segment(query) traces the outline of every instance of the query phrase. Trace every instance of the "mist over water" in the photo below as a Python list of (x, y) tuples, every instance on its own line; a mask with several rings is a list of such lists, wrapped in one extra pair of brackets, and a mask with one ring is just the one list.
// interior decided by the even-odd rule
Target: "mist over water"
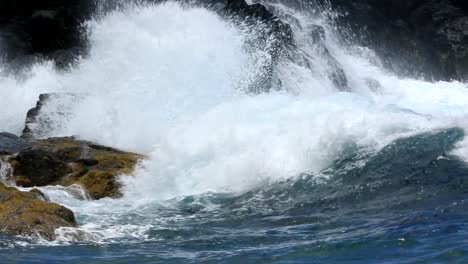
[[(298, 47), (312, 63), (307, 67), (302, 63), (286, 58), (280, 60), (277, 74), (282, 84), (281, 89), (259, 94), (249, 93), (249, 87), (257, 77), (265, 54), (247, 52), (244, 44), (254, 29), (240, 27), (203, 8), (185, 7), (170, 2), (158, 5), (136, 6), (112, 12), (88, 22), (91, 46), (89, 57), (83, 59), (69, 72), (57, 72), (49, 61), (34, 65), (26, 78), (19, 80), (11, 76), (0, 76), (0, 94), (2, 109), (0, 116), (0, 130), (19, 134), (24, 126), (24, 117), (42, 92), (77, 93), (83, 96), (67, 104), (69, 116), (55, 114), (63, 102), (46, 105), (41, 114), (55, 120), (56, 127), (43, 137), (75, 135), (79, 138), (147, 155), (148, 159), (141, 163), (131, 177), (123, 176), (124, 197), (117, 200), (86, 201), (67, 196), (67, 192), (59, 188), (42, 188), (54, 201), (63, 204), (76, 212), (81, 228), (60, 230), (57, 243), (75, 241), (100, 242), (152, 239), (150, 231), (174, 222), (184, 224), (181, 214), (170, 214), (185, 197), (209, 197), (215, 194), (239, 195), (289, 180), (296, 180), (303, 173), (310, 173), (316, 178), (328, 178), (323, 174), (314, 174), (330, 167), (338, 159), (354, 150), (379, 151), (398, 139), (455, 127), (465, 128), (468, 105), (467, 84), (456, 82), (429, 83), (414, 79), (401, 79), (379, 67), (378, 59), (371, 50), (360, 47), (349, 47), (339, 42), (334, 28), (325, 17), (311, 17), (280, 5), (274, 5), (281, 17), (294, 17), (293, 27)], [(325, 27), (327, 48), (340, 63), (348, 79), (350, 92), (340, 91), (327, 74), (327, 66), (322, 54), (313, 47), (307, 34), (313, 24)], [(468, 160), (467, 143), (461, 142), (455, 153)], [(203, 203), (205, 211), (220, 207), (216, 202)]]

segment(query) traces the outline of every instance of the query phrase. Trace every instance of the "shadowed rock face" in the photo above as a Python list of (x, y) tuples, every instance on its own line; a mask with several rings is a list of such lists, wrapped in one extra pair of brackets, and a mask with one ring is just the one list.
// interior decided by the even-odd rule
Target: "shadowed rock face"
[[(343, 15), (336, 20), (340, 25), (350, 29), (359, 44), (370, 46), (382, 57), (385, 66), (404, 75), (419, 75), (429, 80), (468, 80), (468, 2), (464, 0), (364, 0), (309, 0), (317, 6), (329, 6)], [(93, 13), (98, 5), (111, 10), (124, 1), (96, 0), (2, 0), (0, 4), (0, 57), (15, 66), (25, 65), (42, 57), (55, 59), (59, 67), (66, 67), (79, 55), (85, 55), (87, 48), (86, 36), (80, 24)], [(234, 15), (248, 21), (254, 19), (268, 24), (269, 28), (263, 36), (272, 36), (275, 40), (269, 48), (274, 61), (285, 46), (292, 43), (292, 35), (287, 24), (279, 20), (262, 5), (255, 3), (264, 1), (259, 0), (250, 5), (243, 0), (197, 0), (199, 4), (212, 7), (228, 16)], [(271, 75), (274, 67), (265, 67), (266, 76)], [(257, 41), (257, 48), (264, 47), (261, 36)], [(293, 0), (286, 3), (301, 6), (301, 1)], [(150, 2), (162, 2), (159, 0), (146, 0)], [(179, 0), (184, 3), (188, 0)]]
[[(142, 1), (134, 0), (124, 1), (102, 0), (46, 0), (42, 1), (26, 0), (5, 0), (0, 2), (0, 58), (8, 62), (14, 71), (18, 70), (42, 58), (53, 59), (59, 68), (66, 69), (75, 62), (78, 56), (85, 56), (88, 50), (87, 35), (81, 23), (97, 11), (104, 12), (117, 8), (123, 4), (130, 2), (141, 2), (158, 3), (164, 1), (158, 0), (150, 0)], [(235, 17), (246, 24), (262, 23), (262, 29), (258, 37), (250, 42), (246, 46), (251, 49), (261, 49), (271, 55), (273, 61), (266, 66), (258, 81), (257, 87), (251, 90), (259, 93), (261, 89), (268, 90), (271, 85), (272, 77), (277, 61), (286, 45), (292, 44), (292, 33), (288, 25), (279, 20), (263, 6), (259, 4), (249, 5), (243, 0), (207, 0), (193, 1), (179, 0), (183, 3), (194, 2), (209, 7), (218, 12), (223, 16), (231, 18)]]
[(244, 43), (244, 47), (247, 52), (261, 51), (261, 52), (269, 55), (269, 58), (259, 70), (259, 74), (250, 85), (247, 92), (256, 93), (268, 92), (270, 89), (279, 87), (280, 83), (275, 76), (276, 67), (281, 57), (285, 57), (288, 50), (295, 48), (294, 38), (292, 30), (290, 25), (284, 21), (280, 20), (277, 16), (263, 5), (258, 3), (249, 4), (244, 0), (180, 0), (180, 2), (186, 3), (190, 3), (210, 9), (216, 12), (222, 16), (240, 25), (244, 28), (247, 27), (255, 29), (255, 34), (251, 34), (250, 38)]
[(86, 42), (80, 24), (90, 13), (91, 8), (90, 1), (86, 0), (43, 0), (39, 1), (31, 0), (2, 0), (0, 3), (0, 47), (0, 58), (10, 62), (15, 66), (20, 67), (34, 60), (38, 57), (52, 58), (56, 60), (58, 66), (65, 66), (72, 61), (74, 57), (85, 53)]
[(1, 183), (0, 184), (0, 233), (8, 235), (39, 236), (46, 239), (51, 240), (55, 238), (55, 230), (60, 227), (72, 227), (76, 225), (75, 218), (73, 212), (66, 208), (57, 204), (48, 202), (44, 200), (44, 195), (37, 190), (29, 192), (22, 192), (12, 187), (8, 187)]
[(337, 18), (337, 23), (350, 30), (359, 44), (369, 46), (379, 54), (387, 68), (403, 75), (418, 75), (429, 80), (468, 80), (468, 2), (463, 0), (357, 0), (353, 1), (343, 0), (314, 0), (318, 5), (325, 6), (331, 5), (332, 9), (339, 11), (342, 15)]

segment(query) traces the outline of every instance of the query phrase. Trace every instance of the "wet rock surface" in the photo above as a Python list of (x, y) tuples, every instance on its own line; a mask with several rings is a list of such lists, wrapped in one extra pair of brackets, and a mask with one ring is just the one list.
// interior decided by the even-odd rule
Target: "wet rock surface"
[(21, 138), (28, 141), (31, 141), (42, 138), (47, 138), (52, 131), (60, 130), (60, 124), (62, 123), (57, 120), (66, 120), (72, 116), (71, 110), (75, 104), (81, 100), (83, 96), (79, 94), (71, 93), (47, 93), (40, 95), (35, 107), (30, 109), (27, 113), (25, 125)]
[(288, 51), (295, 48), (294, 35), (290, 25), (280, 19), (263, 5), (259, 3), (248, 3), (244, 0), (200, 0), (195, 2), (200, 5), (210, 8), (220, 14), (220, 15), (233, 21), (244, 28), (254, 29), (257, 33), (249, 35), (256, 36), (248, 39), (244, 45), (246, 51), (252, 53), (260, 51), (260, 52), (268, 55), (263, 58), (265, 62), (257, 75), (248, 88), (248, 92), (255, 93), (267, 92), (273, 88), (279, 88), (281, 85), (274, 74), (279, 60), (287, 55)]
[[(37, 189), (33, 189), (28, 192), (23, 192), (13, 187), (7, 187), (6, 182), (22, 187), (60, 186), (75, 187), (80, 186), (85, 189), (87, 198), (96, 199), (111, 197), (115, 198), (121, 195), (118, 177), (124, 174), (131, 174), (138, 161), (145, 157), (141, 155), (122, 151), (108, 147), (97, 145), (91, 142), (78, 140), (72, 137), (58, 138), (52, 138), (28, 142), (12, 135), (6, 134), (14, 140), (21, 143), (20, 147), (15, 146), (9, 149), (8, 155), (0, 155), (1, 160), (0, 167), (0, 234), (18, 236), (38, 237), (53, 241), (55, 237), (55, 230), (60, 227), (72, 227), (76, 225), (73, 212), (62, 206), (49, 202), (47, 196)], [(14, 154), (15, 150), (20, 152)]]
[(55, 230), (60, 227), (72, 227), (76, 225), (75, 218), (73, 212), (66, 208), (57, 204), (45, 201), (44, 195), (39, 190), (33, 190), (30, 192), (22, 192), (13, 187), (9, 187), (0, 182), (0, 233), (7, 235), (19, 235), (33, 237), (39, 237), (51, 240), (55, 238)]
[(323, 27), (316, 25), (315, 24), (312, 28), (310, 33), (313, 46), (318, 54), (325, 59), (326, 66), (327, 68), (328, 76), (332, 81), (337, 88), (342, 91), (349, 91), (348, 83), (348, 79), (344, 70), (341, 64), (332, 54), (327, 47), (325, 43), (326, 40), (325, 31)]
[(121, 195), (118, 177), (123, 174), (131, 174), (136, 165), (144, 156), (139, 154), (122, 151), (108, 147), (97, 145), (91, 142), (79, 140), (72, 137), (66, 137), (62, 138), (53, 138), (36, 141), (32, 143), (32, 147), (25, 150), (10, 158), (10, 162), (14, 170), (13, 178), (18, 186), (28, 187), (54, 185), (69, 186), (76, 184), (80, 185), (86, 189), (92, 198), (99, 199), (106, 197), (118, 197)]

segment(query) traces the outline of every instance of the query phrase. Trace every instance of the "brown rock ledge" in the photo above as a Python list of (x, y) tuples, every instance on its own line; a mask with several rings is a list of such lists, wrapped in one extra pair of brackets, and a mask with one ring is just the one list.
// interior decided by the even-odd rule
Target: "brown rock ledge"
[(78, 184), (85, 188), (94, 199), (99, 199), (107, 197), (117, 198), (121, 195), (118, 177), (123, 174), (129, 175), (134, 169), (139, 160), (145, 157), (139, 154), (121, 151), (113, 148), (97, 145), (91, 142), (79, 140), (72, 137), (64, 137), (62, 138), (53, 138), (35, 141), (30, 148), (26, 149), (11, 157), (9, 161), (14, 169), (13, 178), (18, 186), (27, 187), (54, 185), (71, 186), (69, 185)]
[(55, 230), (60, 227), (72, 227), (76, 225), (75, 218), (73, 212), (64, 207), (54, 203), (47, 202), (43, 194), (36, 189), (29, 192), (22, 192), (13, 187), (9, 187), (0, 182), (0, 233), (8, 235), (19, 235), (37, 237), (41, 237), (50, 240), (55, 239)]

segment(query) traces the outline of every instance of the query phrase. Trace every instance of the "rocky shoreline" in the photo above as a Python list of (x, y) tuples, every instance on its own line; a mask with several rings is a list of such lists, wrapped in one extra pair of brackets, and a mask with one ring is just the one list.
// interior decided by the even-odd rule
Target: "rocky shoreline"
[[(91, 199), (116, 198), (121, 196), (119, 177), (123, 175), (130, 175), (139, 161), (145, 158), (143, 155), (120, 150), (71, 137), (48, 138), (49, 133), (57, 124), (45, 115), (41, 115), (41, 110), (46, 104), (53, 105), (54, 100), (79, 100), (80, 94), (41, 94), (36, 105), (28, 111), (24, 130), (20, 136), (4, 132), (0, 134), (0, 220), (2, 224), (0, 235), (39, 237), (51, 240), (55, 239), (55, 230), (60, 227), (73, 227), (77, 225), (73, 212), (64, 207), (49, 201), (46, 195), (37, 189), (27, 192), (21, 191), (16, 188), (30, 188), (52, 186), (79, 186), (85, 190)], [(81, 22), (91, 15), (98, 6), (90, 1), (72, 1), (60, 4), (54, 1), (46, 1), (39, 3), (27, 0), (22, 0), (20, 4), (9, 0), (1, 4), (0, 19), (0, 42), (6, 47), (0, 57), (16, 72), (25, 66), (42, 58), (54, 60), (59, 69), (65, 69), (74, 62), (77, 57), (86, 55), (87, 45), (86, 34), (82, 34)], [(256, 39), (247, 45), (249, 50), (260, 50), (271, 55), (271, 59), (259, 76), (257, 84), (250, 88), (250, 92), (255, 93), (263, 92), (258, 87), (270, 87), (273, 80), (273, 73), (279, 59), (287, 49), (291, 49), (294, 44), (290, 26), (278, 19), (261, 4), (248, 5), (244, 0), (230, 0), (228, 1), (199, 1), (198, 4), (205, 5), (221, 15), (252, 27), (263, 25), (262, 30)], [(67, 116), (67, 103), (57, 106), (56, 113), (61, 116)], [(103, 1), (99, 6), (112, 11), (114, 3)]]
[[(146, 158), (142, 155), (123, 151), (70, 137), (40, 139), (35, 141), (29, 130), (29, 136), (22, 138), (9, 133), (0, 133), (0, 221), (2, 225), (0, 229), (0, 234), (9, 235), (19, 235), (31, 237), (39, 237), (51, 240), (55, 239), (55, 230), (60, 227), (73, 227), (77, 225), (72, 211), (60, 205), (50, 202), (46, 195), (37, 189), (27, 192), (19, 191), (17, 187), (72, 186), (77, 185), (86, 191), (91, 199), (116, 198), (121, 196), (119, 179), (120, 175), (130, 175), (139, 161)], [(48, 96), (42, 94), (39, 102)], [(33, 108), (29, 113), (37, 113)]]

